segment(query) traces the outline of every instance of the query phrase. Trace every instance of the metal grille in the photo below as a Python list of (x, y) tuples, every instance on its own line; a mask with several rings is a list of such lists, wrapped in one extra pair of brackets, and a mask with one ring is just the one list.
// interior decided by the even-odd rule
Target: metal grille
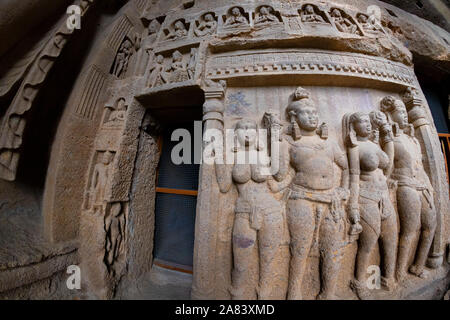
[[(187, 164), (175, 165), (171, 159), (172, 148), (180, 142), (171, 142), (171, 134), (175, 128), (169, 128), (163, 132), (162, 149), (158, 176), (155, 213), (155, 233), (154, 258), (169, 263), (190, 267), (193, 265), (194, 236), (196, 205), (197, 199), (195, 195), (198, 188), (199, 165), (191, 164)], [(183, 127), (190, 131), (193, 139), (193, 130), (188, 126)], [(193, 151), (193, 140), (192, 142), (192, 153)]]

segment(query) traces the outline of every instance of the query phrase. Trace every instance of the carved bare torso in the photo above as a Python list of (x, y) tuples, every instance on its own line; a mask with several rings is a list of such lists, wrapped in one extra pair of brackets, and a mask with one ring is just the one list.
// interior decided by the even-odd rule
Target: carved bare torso
[(361, 177), (366, 181), (370, 181), (372, 186), (378, 189), (387, 189), (386, 178), (378, 169), (386, 169), (389, 165), (389, 158), (387, 154), (376, 144), (371, 141), (358, 141), (359, 153), (359, 157), (361, 173)]
[(328, 141), (325, 141), (316, 135), (311, 137), (307, 136), (303, 137), (299, 142), (291, 143), (290, 152), (290, 158), (291, 166), (295, 169), (296, 173), (293, 180), (293, 184), (316, 190), (328, 190), (333, 188), (334, 184), (334, 165), (335, 153), (333, 148)]
[(422, 157), (420, 145), (418, 141), (415, 137), (403, 133), (394, 139), (395, 156), (394, 161), (394, 173), (398, 176), (403, 176), (415, 180), (416, 183), (423, 184), (427, 186), (431, 185), (427, 176), (423, 168), (422, 161)]

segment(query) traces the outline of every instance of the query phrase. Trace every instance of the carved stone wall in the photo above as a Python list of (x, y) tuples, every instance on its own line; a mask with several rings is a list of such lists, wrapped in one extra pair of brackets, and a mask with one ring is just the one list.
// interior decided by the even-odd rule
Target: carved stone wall
[[(182, 1), (130, 0), (95, 37), (55, 131), (42, 204), (44, 237), (62, 252), (72, 254), (70, 244), (76, 246), (87, 297), (106, 299), (118, 297), (152, 269), (156, 172), (160, 152), (158, 144), (159, 126), (193, 116), (192, 106), (203, 102), (203, 130), (231, 131), (233, 148), (225, 144), (225, 150), (233, 157), (253, 151), (276, 164), (277, 170), (266, 175), (262, 164), (221, 164), (216, 152), (216, 164), (201, 164), (196, 217), (192, 299), (404, 299), (436, 297), (435, 288), (448, 286), (449, 263), (445, 256), (450, 239), (450, 221), (448, 184), (440, 144), (429, 107), (414, 71), (414, 58), (420, 56), (446, 67), (450, 60), (449, 33), (399, 9), (395, 19), (380, 1), (256, 1)], [(19, 170), (24, 133), (27, 129), (27, 113), (36, 105), (34, 101), (70, 36), (63, 18), (44, 44), (36, 44), (0, 83), (0, 102), (10, 101), (1, 118), (0, 147), (0, 178), (14, 182)], [(373, 266), (381, 272), (380, 286), (373, 290), (366, 285)], [(257, 132), (268, 130), (268, 138), (250, 137), (246, 130)], [(95, 1), (81, 1), (84, 16)], [(205, 138), (204, 151), (213, 143)], [(272, 145), (281, 146), (275, 154)]]

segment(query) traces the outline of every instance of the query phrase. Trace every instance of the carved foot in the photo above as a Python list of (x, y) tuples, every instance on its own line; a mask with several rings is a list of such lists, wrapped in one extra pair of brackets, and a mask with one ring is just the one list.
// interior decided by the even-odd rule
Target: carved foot
[(336, 295), (327, 293), (320, 293), (316, 298), (316, 300), (341, 300)]
[(365, 283), (361, 282), (357, 280), (351, 280), (350, 285), (351, 289), (353, 290), (360, 300), (370, 300), (370, 292), (368, 288), (366, 287)]
[(398, 282), (400, 282), (404, 281), (407, 276), (407, 273), (404, 271), (400, 271), (399, 269), (396, 274), (396, 278)]
[(303, 300), (303, 299), (302, 295), (301, 290), (289, 290), (288, 296), (288, 300)]
[(429, 276), (429, 272), (427, 270), (426, 271), (422, 265), (421, 267), (419, 266), (413, 265), (409, 268), (409, 272), (420, 278), (425, 279)]
[(384, 290), (388, 291), (392, 291), (395, 289), (396, 285), (395, 279), (393, 277), (391, 278), (381, 277), (381, 286), (382, 286)]

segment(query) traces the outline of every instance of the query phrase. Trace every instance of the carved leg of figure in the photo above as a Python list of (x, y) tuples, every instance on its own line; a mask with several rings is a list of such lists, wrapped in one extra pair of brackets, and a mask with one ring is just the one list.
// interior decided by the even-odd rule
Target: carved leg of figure
[(285, 256), (288, 257), (282, 250), (281, 244), (284, 239), (285, 223), (283, 215), (281, 211), (275, 211), (266, 215), (263, 228), (258, 233), (258, 242), (260, 258), (260, 268), (259, 289), (258, 300), (282, 300), (286, 299), (287, 287), (279, 276), (287, 275), (289, 271), (287, 266), (288, 262), (280, 259), (285, 259)]
[(386, 290), (391, 291), (395, 288), (395, 272), (397, 255), (398, 239), (398, 232), (396, 216), (394, 209), (390, 201), (385, 201), (384, 208), (385, 212), (389, 212), (390, 214), (387, 218), (382, 220), (381, 225), (381, 238), (383, 261), (383, 276), (381, 280), (382, 285)]
[(251, 228), (248, 217), (242, 216), (242, 214), (237, 214), (235, 218), (233, 232), (233, 247), (234, 267), (232, 275), (232, 285), (231, 294), (233, 300), (257, 300), (257, 288), (259, 276), (259, 266), (258, 252), (256, 240), (257, 235), (257, 231)]
[(335, 221), (329, 211), (328, 205), (320, 205), (318, 212), (322, 211), (321, 215), (324, 215), (320, 228), (319, 244), (321, 255), (321, 289), (317, 299), (320, 300), (336, 300), (335, 291), (338, 280), (339, 273), (341, 265), (343, 241), (344, 237), (344, 223), (342, 219)]
[(361, 225), (363, 230), (359, 235), (357, 256), (356, 257), (356, 280), (351, 283), (352, 287), (355, 291), (359, 298), (363, 300), (369, 298), (370, 292), (366, 284), (370, 255), (378, 241), (380, 232), (380, 221), (381, 219), (378, 204), (374, 201), (362, 198), (360, 198), (360, 202)]
[(398, 210), (400, 221), (400, 234), (399, 249), (397, 265), (397, 280), (400, 281), (407, 275), (408, 263), (414, 242), (416, 236), (420, 227), (421, 200), (417, 190), (404, 186), (398, 188), (397, 193)]
[(414, 264), (410, 269), (410, 272), (419, 277), (423, 278), (427, 278), (427, 273), (424, 268), (427, 257), (433, 241), (436, 228), (436, 213), (433, 207), (432, 208), (422, 193), (421, 199), (422, 203), (421, 220), (421, 236), (419, 242), (416, 256)]
[(291, 240), (290, 249), (291, 247), (291, 260), (290, 264), (288, 296), (288, 300), (302, 300), (302, 288), (301, 286), (305, 270), (306, 264), (313, 238), (315, 226), (315, 204), (307, 200), (289, 200), (287, 206), (287, 216)]

